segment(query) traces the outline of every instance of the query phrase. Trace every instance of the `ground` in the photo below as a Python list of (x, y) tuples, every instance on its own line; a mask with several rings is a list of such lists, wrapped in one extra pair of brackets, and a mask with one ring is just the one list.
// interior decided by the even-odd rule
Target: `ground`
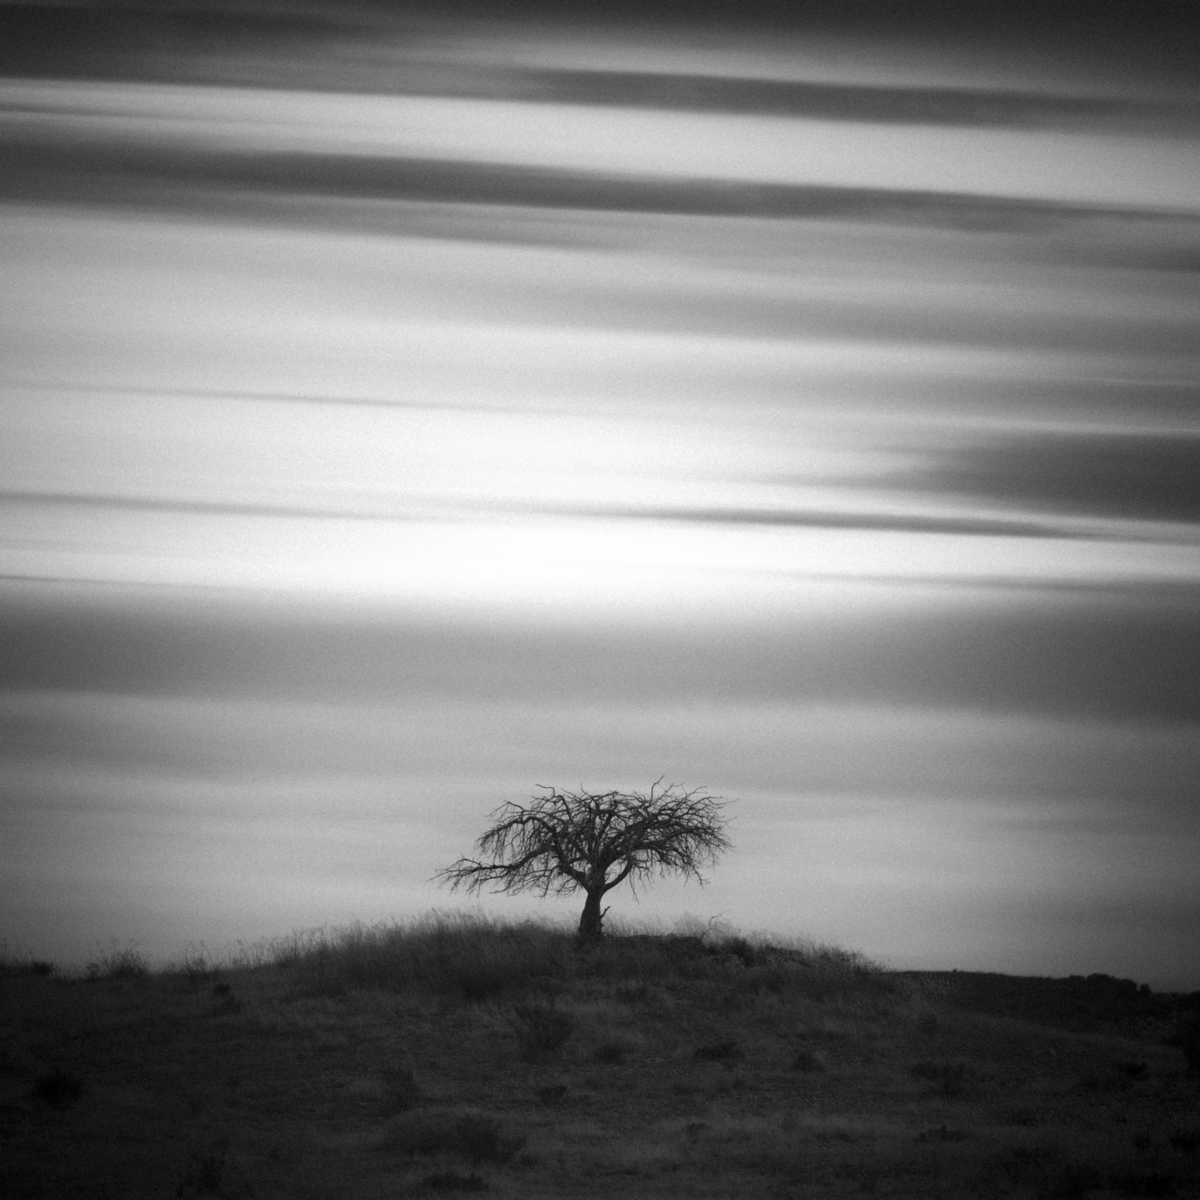
[[(465, 926), (366, 932), (281, 947), (257, 960), (219, 966), (197, 959), (172, 971), (143, 972), (136, 958), (118, 956), (71, 980), (11, 962), (0, 976), (0, 1193), (17, 1197), (396, 1197), (485, 1190), (498, 1197), (963, 1197), (1200, 1196), (1200, 1077), (1171, 1033), (1188, 1018), (1188, 1000), (1119, 993), (1128, 1005), (1100, 1013), (1049, 1004), (1046, 1024), (1029, 1011), (1040, 980), (1022, 988), (1006, 977), (890, 975), (837, 950), (779, 950), (737, 939), (718, 946), (695, 938), (614, 938), (598, 950), (577, 949), (569, 935), (536, 927)], [(987, 1010), (986, 996), (1022, 1010), (1022, 1019)]]

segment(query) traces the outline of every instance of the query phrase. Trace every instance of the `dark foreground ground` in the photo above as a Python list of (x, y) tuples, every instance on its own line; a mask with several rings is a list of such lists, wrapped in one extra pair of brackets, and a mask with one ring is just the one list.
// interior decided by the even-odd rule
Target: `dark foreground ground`
[(16, 1197), (398, 1197), (484, 1190), (497, 1197), (965, 1197), (1200, 1196), (1200, 1073), (1187, 1059), (1197, 997), (1163, 997), (1112, 979), (1032, 980), (961, 973), (888, 975), (839, 950), (784, 950), (737, 940), (618, 936), (583, 954), (569, 936), (539, 927), (434, 921), (405, 927), (290, 940), (239, 964), (217, 968), (198, 957), (173, 972), (148, 973), (130, 952), (93, 964), (91, 979), (60, 979), (30, 963), (6, 962), (0, 983), (0, 1195)]

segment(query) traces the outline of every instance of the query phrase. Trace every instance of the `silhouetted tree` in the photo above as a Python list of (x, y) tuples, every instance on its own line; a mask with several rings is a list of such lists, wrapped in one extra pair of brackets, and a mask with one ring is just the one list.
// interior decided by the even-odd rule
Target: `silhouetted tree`
[(724, 835), (723, 803), (700, 788), (685, 790), (673, 784), (663, 788), (659, 779), (647, 794), (615, 792), (563, 792), (543, 786), (528, 806), (507, 802), (491, 814), (494, 823), (475, 844), (480, 858), (462, 858), (436, 875), (441, 881), (476, 893), (491, 884), (494, 891), (565, 895), (582, 889), (586, 898), (579, 926), (580, 937), (588, 941), (600, 939), (605, 912), (600, 905), (605, 894), (628, 879), (632, 887), (657, 875), (680, 874), (704, 883), (700, 868), (711, 865), (730, 844)]

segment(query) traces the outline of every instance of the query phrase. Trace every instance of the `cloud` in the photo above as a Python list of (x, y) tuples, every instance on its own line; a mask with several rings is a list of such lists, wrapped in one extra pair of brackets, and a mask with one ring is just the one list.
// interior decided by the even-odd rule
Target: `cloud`
[[(853, 222), (989, 233), (1049, 232), (1100, 221), (1130, 222), (1139, 216), (1136, 207), (901, 188), (774, 183), (740, 179), (659, 177), (639, 174), (409, 156), (267, 150), (251, 153), (187, 146), (151, 145), (125, 141), (95, 145), (83, 140), (41, 140), (10, 135), (1, 142), (7, 168), (0, 180), (0, 198), (24, 202), (72, 200), (96, 204), (153, 205), (171, 209), (219, 209), (246, 217), (261, 215), (263, 202), (326, 198), (342, 202), (374, 200), (548, 208), (567, 210)], [(1147, 211), (1145, 219), (1161, 219), (1161, 213)]]
[(178, 590), (134, 595), (115, 588), (108, 602), (84, 602), (46, 588), (9, 589), (0, 608), (0, 675), (10, 688), (135, 694), (322, 700), (331, 703), (391, 702), (414, 697), (471, 697), (485, 702), (592, 704), (619, 698), (626, 703), (813, 703), (911, 706), (1100, 720), (1200, 721), (1200, 595), (1195, 588), (1027, 589), (925, 587), (914, 593), (880, 587), (865, 608), (862, 588), (846, 594), (858, 601), (829, 608), (797, 601), (789, 618), (764, 616), (756, 623), (536, 626), (517, 621), (470, 624), (332, 609)]
[(967, 536), (1082, 538), (1123, 536), (1116, 531), (1070, 530), (1050, 523), (1028, 520), (960, 515), (871, 512), (843, 512), (790, 509), (767, 510), (694, 508), (690, 509), (626, 511), (619, 514), (626, 517), (656, 520), (674, 520), (704, 523), (804, 528), (887, 531), (911, 533), (936, 533)]
[(464, 67), (431, 80), (432, 94), (467, 95), (576, 104), (720, 112), (877, 123), (1025, 129), (1130, 130), (1193, 129), (1200, 121), (1200, 111), (1192, 106), (1138, 98), (979, 88), (874, 86), (703, 74), (604, 70), (527, 69), (502, 72), (470, 72)]
[[(502, 503), (476, 501), (476, 508), (491, 520), (508, 515), (527, 515), (680, 522), (726, 526), (764, 526), (778, 528), (881, 531), (1003, 537), (1074, 539), (1128, 539), (1128, 532), (1118, 529), (1075, 529), (1048, 521), (969, 515), (774, 509), (687, 507), (640, 509), (614, 505), (605, 508), (563, 507), (522, 502)], [(188, 514), (367, 521), (401, 521), (415, 517), (426, 520), (430, 514), (419, 505), (401, 503), (360, 508), (335, 501), (325, 506), (281, 503), (70, 493), (0, 491), (0, 505), (29, 505), (36, 508)], [(440, 506), (447, 520), (472, 514), (471, 503), (443, 502)]]
[(1194, 523), (1200, 522), (1200, 435), (1189, 433), (1040, 431), (1004, 434), (964, 446), (934, 450), (935, 465), (906, 477), (911, 485), (995, 501), (1038, 512)]

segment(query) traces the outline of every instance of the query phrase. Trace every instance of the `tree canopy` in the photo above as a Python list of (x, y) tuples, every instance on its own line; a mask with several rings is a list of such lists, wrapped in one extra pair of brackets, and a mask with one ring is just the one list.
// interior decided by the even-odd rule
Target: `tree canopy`
[(494, 824), (476, 841), (477, 858), (463, 857), (436, 875), (443, 883), (475, 893), (491, 885), (493, 891), (564, 895), (582, 890), (586, 897), (579, 928), (580, 936), (589, 941), (602, 936), (604, 894), (627, 880), (633, 889), (655, 877), (678, 874), (704, 884), (701, 867), (710, 867), (730, 845), (725, 835), (724, 803), (701, 788), (687, 789), (658, 780), (647, 792), (572, 792), (539, 785), (540, 794), (527, 805), (506, 802), (490, 814)]

